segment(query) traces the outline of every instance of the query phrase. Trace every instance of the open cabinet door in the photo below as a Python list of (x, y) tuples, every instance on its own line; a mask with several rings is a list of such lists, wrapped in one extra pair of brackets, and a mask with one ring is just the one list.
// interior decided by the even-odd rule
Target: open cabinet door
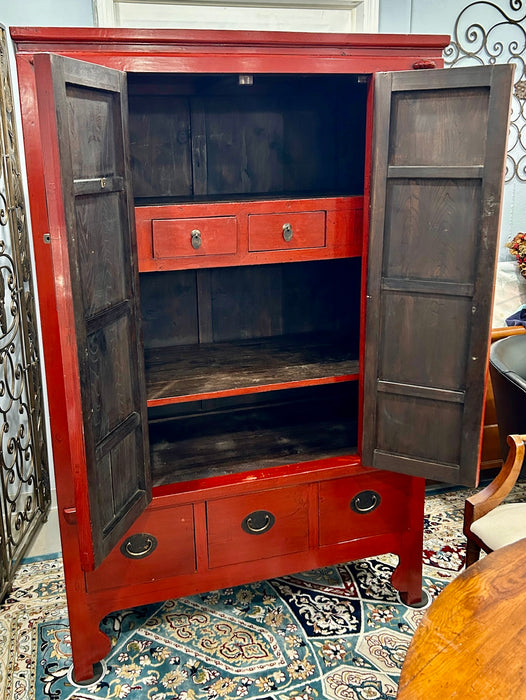
[(363, 464), (452, 483), (475, 484), (477, 479), (501, 196), (513, 70), (512, 66), (503, 65), (379, 74), (375, 78), (373, 148), (364, 363), (364, 395), (362, 455)]
[(35, 65), (49, 223), (64, 378), (76, 514), (82, 567), (89, 571), (98, 565), (151, 500), (144, 372), (138, 309), (139, 298), (134, 225), (127, 150), (127, 104), (125, 75), (117, 71), (55, 55), (36, 55)]

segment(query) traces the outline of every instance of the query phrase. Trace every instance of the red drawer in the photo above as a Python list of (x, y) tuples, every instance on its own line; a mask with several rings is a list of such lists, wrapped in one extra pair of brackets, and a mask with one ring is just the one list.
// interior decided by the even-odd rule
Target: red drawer
[(310, 248), (320, 248), (326, 246), (326, 216), (325, 211), (266, 214), (255, 214), (249, 216), (249, 251), (254, 252), (258, 251), (287, 250)]
[(237, 221), (235, 216), (223, 216), (219, 217), (202, 217), (182, 219), (152, 220), (153, 236), (153, 252), (154, 258), (165, 258), (216, 255), (237, 253)]
[[(124, 587), (194, 572), (196, 568), (195, 558), (193, 505), (183, 506), (149, 507), (138, 519), (123, 539), (95, 571), (86, 573), (87, 589), (91, 591)], [(133, 556), (149, 549), (147, 556)], [(126, 556), (123, 552), (127, 552), (132, 556)], [(139, 538), (131, 539), (135, 536), (139, 534)]]
[(273, 490), (208, 502), (207, 513), (209, 565), (212, 568), (302, 551), (308, 549), (309, 540), (308, 515), (308, 490), (304, 488), (288, 488)]
[(346, 542), (365, 537), (404, 530), (407, 528), (408, 518), (407, 508), (410, 479), (402, 475), (381, 472), (379, 475), (366, 475), (333, 480), (320, 483), (319, 498), (319, 528), (320, 546)]

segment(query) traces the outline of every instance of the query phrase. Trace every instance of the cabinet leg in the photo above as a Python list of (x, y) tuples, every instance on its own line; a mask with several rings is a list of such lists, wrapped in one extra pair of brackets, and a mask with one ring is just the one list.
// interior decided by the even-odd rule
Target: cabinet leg
[(406, 605), (416, 605), (422, 601), (422, 548), (419, 546), (417, 550), (410, 552), (406, 549), (400, 556), (399, 563), (392, 576), (392, 585), (399, 591), (401, 599)]
[(392, 585), (399, 591), (401, 599), (406, 605), (412, 606), (421, 603), (423, 598), (422, 583), (424, 506), (425, 496), (425, 480), (420, 478), (413, 478), (411, 484), (410, 497), (408, 501), (409, 519), (409, 528), (401, 535), (401, 546), (399, 554), (399, 563), (392, 576)]
[(70, 625), (71, 640), (73, 663), (73, 679), (77, 684), (86, 685), (97, 680), (102, 675), (102, 668), (99, 662), (106, 657), (109, 652), (111, 647), (111, 643), (108, 637), (100, 631), (98, 624), (98, 618), (86, 625), (85, 620), (81, 628), (75, 629)]

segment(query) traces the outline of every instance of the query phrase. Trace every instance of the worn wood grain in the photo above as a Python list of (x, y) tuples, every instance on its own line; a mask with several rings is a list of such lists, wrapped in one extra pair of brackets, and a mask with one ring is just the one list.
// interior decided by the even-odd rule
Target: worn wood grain
[[(511, 67), (501, 66), (486, 72), (455, 72), (451, 88), (443, 73), (433, 71), (424, 77), (411, 74), (384, 74), (376, 77), (370, 240), (367, 291), (364, 397), (363, 463), (416, 475), (425, 467), (427, 477), (471, 485), (476, 484), (479, 459), (480, 435), (490, 329), (489, 318), (498, 234), (498, 213), (503, 173), (503, 143), (509, 111)], [(441, 401), (429, 402), (429, 390), (433, 387)], [(401, 426), (417, 426), (419, 430), (401, 430)]]
[(146, 377), (148, 402), (150, 406), (228, 395), (247, 393), (256, 388), (263, 390), (347, 381), (358, 378), (359, 365), (353, 345), (347, 338), (339, 338), (306, 334), (302, 336), (291, 336), (163, 348), (146, 352)]
[[(135, 194), (137, 198), (153, 197), (189, 201), (196, 197), (215, 198), (290, 192), (295, 196), (300, 192), (318, 194), (330, 192), (349, 193), (363, 190), (366, 85), (356, 84), (355, 76), (309, 76), (257, 75), (252, 86), (239, 85), (238, 75), (176, 75), (170, 76), (151, 76), (147, 85), (141, 77), (129, 77), (130, 104), (131, 152)], [(343, 125), (354, 134), (352, 139), (342, 138)]]
[(54, 55), (38, 57), (39, 106), (47, 129), (43, 144), (45, 156), (55, 165), (56, 172), (46, 171), (47, 198), (54, 201), (49, 224), (55, 274), (60, 280), (57, 307), (60, 318), (60, 351), (68, 367), (64, 372), (68, 411), (68, 428), (75, 437), (78, 452), (71, 460), (75, 489), (80, 554), (84, 570), (91, 570), (98, 565), (146, 506), (151, 496), (142, 346), (140, 342), (137, 258), (127, 148), (127, 106), (124, 76), (115, 71)]
[(263, 405), (238, 404), (237, 408), (229, 403), (212, 402), (201, 413), (198, 408), (192, 413), (150, 425), (151, 459), (154, 484), (159, 485), (255, 470), (347, 454), (356, 452), (356, 405), (338, 386), (303, 390), (300, 400), (297, 392), (283, 392), (281, 402), (272, 397)]
[(526, 668), (526, 621), (521, 613), (526, 601), (524, 578), (526, 574), (526, 540), (521, 540), (486, 557), (469, 568), (445, 588), (426, 613), (411, 642), (400, 676), (398, 700), (479, 700), (486, 697), (498, 700), (523, 697)]

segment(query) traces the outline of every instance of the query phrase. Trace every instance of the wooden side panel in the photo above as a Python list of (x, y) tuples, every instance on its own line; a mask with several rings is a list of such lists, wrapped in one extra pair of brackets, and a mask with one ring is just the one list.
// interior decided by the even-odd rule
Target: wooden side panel
[(146, 506), (151, 497), (143, 363), (138, 314), (138, 277), (129, 182), (129, 171), (124, 134), (126, 130), (126, 96), (124, 76), (117, 72), (57, 56), (42, 55), (35, 58), (44, 159), (48, 164), (46, 180), (52, 250), (59, 315), (63, 321), (60, 332), (68, 406), (68, 431), (72, 444), (75, 501), (82, 565), (86, 571), (97, 566)]
[(380, 74), (376, 80), (371, 213), (366, 318), (363, 442), (362, 459), (365, 464), (454, 483), (474, 484), (477, 478), (493, 283), (512, 71), (509, 65), (417, 73)]

